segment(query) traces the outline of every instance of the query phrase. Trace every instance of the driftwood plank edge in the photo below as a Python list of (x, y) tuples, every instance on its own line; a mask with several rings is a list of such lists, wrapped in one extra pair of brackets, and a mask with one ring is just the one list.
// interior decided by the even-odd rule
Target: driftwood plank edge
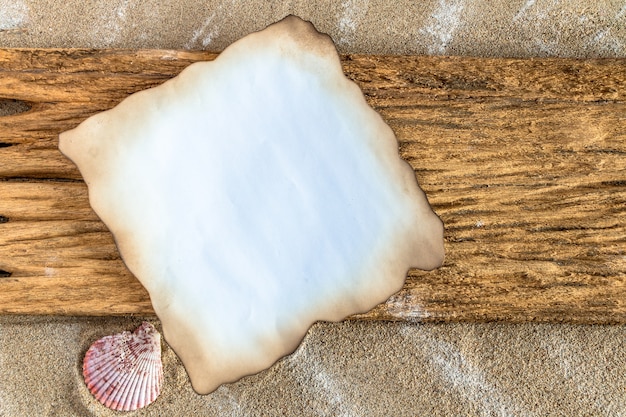
[[(380, 113), (398, 136), (400, 155), (411, 164), (431, 203), (445, 224), (446, 260), (442, 268), (428, 272), (410, 270), (405, 287), (389, 301), (353, 319), (436, 321), (482, 320), (596, 323), (626, 323), (626, 60), (500, 59), (445, 57), (342, 55), (344, 72), (361, 87), (369, 103)], [(194, 61), (215, 59), (216, 53), (188, 51), (61, 50), (0, 49), (0, 100), (23, 100), (31, 110), (0, 118), (0, 313), (94, 315), (153, 314), (147, 293), (123, 265), (109, 232), (89, 208), (86, 189), (76, 168), (57, 151), (58, 135), (92, 114), (112, 107), (129, 94), (164, 82)]]

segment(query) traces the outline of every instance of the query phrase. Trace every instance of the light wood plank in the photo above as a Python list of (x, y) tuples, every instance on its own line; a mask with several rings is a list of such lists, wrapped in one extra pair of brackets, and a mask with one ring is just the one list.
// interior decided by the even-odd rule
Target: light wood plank
[[(398, 136), (400, 155), (411, 164), (432, 205), (446, 225), (446, 260), (443, 267), (433, 272), (411, 271), (404, 289), (385, 303), (355, 319), (438, 321), (464, 320), (559, 321), (586, 323), (626, 323), (626, 60), (495, 59), (351, 55), (341, 57), (345, 73), (362, 87), (369, 103), (380, 112)], [(0, 313), (63, 314), (152, 314), (147, 293), (124, 267), (109, 232), (90, 209), (86, 189), (76, 168), (57, 151), (57, 133), (72, 127), (91, 114), (112, 107), (130, 93), (162, 83), (193, 61), (216, 58), (207, 52), (158, 51), (0, 50), (0, 97), (27, 100), (32, 107), (29, 112), (0, 118), (0, 223), (0, 285)]]

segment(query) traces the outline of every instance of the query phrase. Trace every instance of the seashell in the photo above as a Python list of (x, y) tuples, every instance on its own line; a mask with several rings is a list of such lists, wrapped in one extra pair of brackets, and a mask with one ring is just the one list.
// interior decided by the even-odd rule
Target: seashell
[(146, 406), (154, 402), (160, 393), (163, 377), (161, 354), (160, 334), (150, 323), (144, 322), (133, 332), (125, 331), (121, 333), (104, 337), (93, 343), (86, 353), (83, 362), (83, 374), (86, 385), (97, 400), (107, 407), (119, 411), (132, 411)]

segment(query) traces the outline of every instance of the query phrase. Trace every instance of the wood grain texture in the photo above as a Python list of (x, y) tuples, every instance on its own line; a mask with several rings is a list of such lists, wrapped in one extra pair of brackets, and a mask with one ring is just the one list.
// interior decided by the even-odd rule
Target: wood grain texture
[[(591, 323), (626, 323), (626, 60), (583, 60), (549, 59), (526, 60), (437, 57), (345, 55), (341, 58), (345, 73), (362, 88), (369, 103), (380, 113), (398, 136), (400, 155), (411, 164), (431, 203), (445, 224), (446, 260), (442, 268), (429, 272), (411, 270), (404, 289), (376, 309), (353, 319), (438, 321), (469, 320), (537, 321)], [(0, 50), (0, 98), (24, 100), (32, 108), (27, 112), (0, 117), (0, 313), (97, 315), (153, 313), (146, 291), (122, 264), (110, 233), (90, 209), (86, 189), (76, 168), (57, 149), (59, 133), (71, 128), (90, 115), (112, 107), (129, 94), (164, 82), (194, 61), (215, 59), (216, 55), (207, 52), (90, 50)]]

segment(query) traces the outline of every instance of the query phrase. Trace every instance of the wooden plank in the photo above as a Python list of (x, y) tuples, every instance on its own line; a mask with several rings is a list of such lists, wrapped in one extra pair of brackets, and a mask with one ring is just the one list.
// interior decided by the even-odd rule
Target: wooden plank
[[(433, 272), (411, 271), (404, 289), (385, 303), (355, 319), (439, 321), (463, 320), (560, 321), (584, 323), (626, 323), (626, 60), (583, 60), (549, 59), (521, 60), (436, 57), (343, 55), (344, 72), (361, 86), (369, 103), (380, 112), (398, 136), (401, 156), (411, 164), (431, 203), (446, 225), (446, 260), (443, 267)], [(57, 150), (57, 135), (95, 112), (110, 108), (132, 92), (155, 86), (178, 73), (191, 62), (215, 58), (211, 53), (172, 51), (0, 50), (0, 97), (25, 100), (33, 107), (26, 113), (0, 117), (0, 278), (0, 313), (61, 314), (152, 314), (147, 293), (123, 266), (109, 232), (89, 208), (86, 189), (77, 170)]]

